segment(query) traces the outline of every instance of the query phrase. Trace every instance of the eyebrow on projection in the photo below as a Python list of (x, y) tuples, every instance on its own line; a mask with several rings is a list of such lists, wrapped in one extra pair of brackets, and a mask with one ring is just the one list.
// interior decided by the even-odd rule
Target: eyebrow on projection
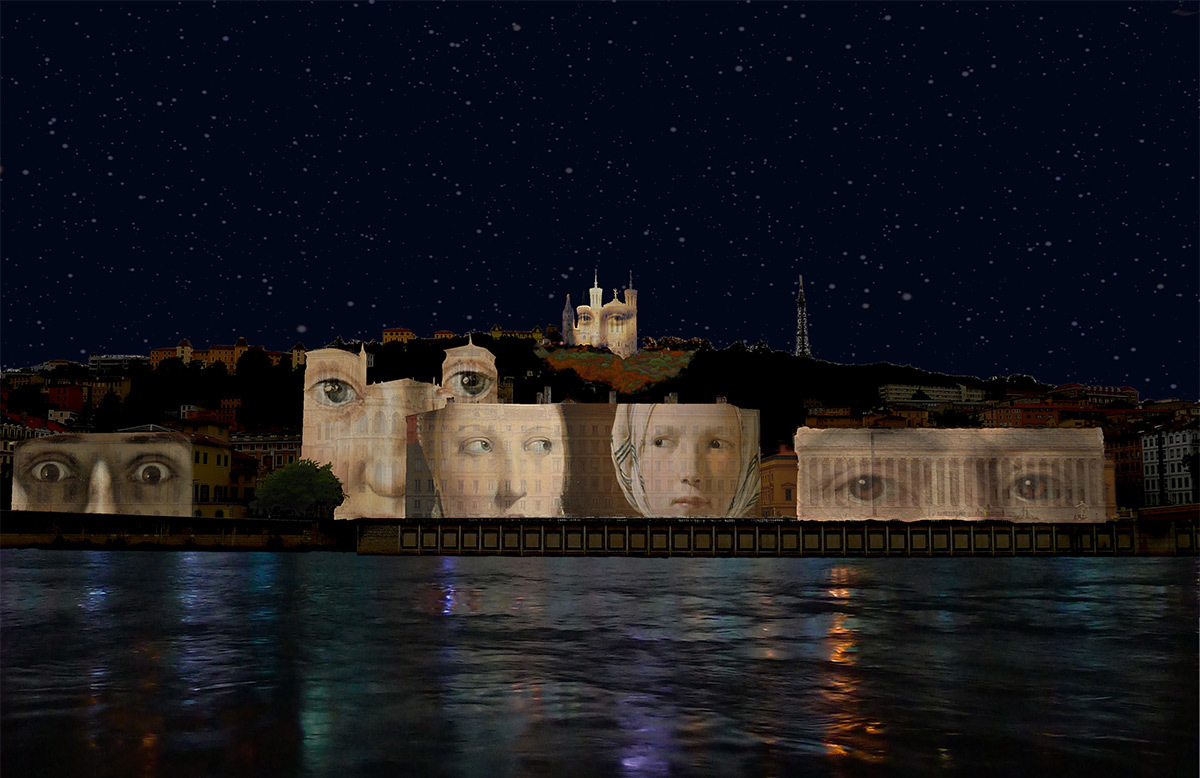
[(186, 461), (186, 456), (180, 456), (181, 452), (177, 450), (173, 451), (166, 446), (158, 450), (139, 450), (126, 466), (131, 466), (148, 462), (164, 462), (178, 465)]
[(311, 385), (315, 385), (322, 382), (332, 380), (342, 380), (352, 384), (357, 384), (357, 377), (353, 374), (351, 370), (339, 364), (334, 364), (323, 368), (322, 370), (314, 370), (311, 377), (306, 376), (307, 382)]
[[(61, 452), (45, 452), (55, 454), (56, 456), (66, 460), (67, 464), (73, 467), (79, 467), (80, 463), (78, 459), (72, 454)], [(36, 459), (30, 465), (35, 467), (38, 465), (50, 463), (57, 463), (58, 460), (41, 458), (46, 454), (38, 454)]]
[(77, 434), (61, 434), (44, 437), (38, 440), (38, 442), (52, 445), (65, 444), (77, 444), (87, 442), (85, 436)]

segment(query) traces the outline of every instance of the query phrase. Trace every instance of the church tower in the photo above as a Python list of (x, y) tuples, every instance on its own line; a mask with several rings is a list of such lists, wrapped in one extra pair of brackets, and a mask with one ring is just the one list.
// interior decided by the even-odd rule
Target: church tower
[(562, 317), (562, 327), (561, 331), (563, 338), (563, 343), (568, 346), (577, 345), (575, 335), (575, 312), (571, 305), (571, 301), (570, 294), (567, 294)]
[(598, 270), (595, 271), (593, 287), (589, 291), (589, 304), (593, 310), (598, 314), (603, 306), (603, 289), (598, 286)]
[(796, 302), (797, 306), (797, 323), (795, 349), (794, 356), (812, 358), (812, 353), (809, 340), (808, 322), (802, 274), (799, 278), (799, 290)]

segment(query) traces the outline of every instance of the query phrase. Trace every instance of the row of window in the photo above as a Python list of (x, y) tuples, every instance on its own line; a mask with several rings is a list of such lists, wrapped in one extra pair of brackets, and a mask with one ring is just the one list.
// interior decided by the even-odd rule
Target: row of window
[[(238, 500), (238, 487), (234, 486), (230, 487), (219, 485), (212, 486), (205, 484), (193, 484), (193, 502), (198, 504), (210, 502), (218, 503)], [(246, 501), (253, 500), (256, 488), (248, 486), (242, 489), (242, 499)]]
[[(194, 450), (194, 464), (203, 464), (207, 465), (209, 462), (209, 456), (207, 452), (202, 452), (198, 450)], [(219, 454), (214, 457), (215, 461), (214, 464), (218, 466), (229, 466), (230, 462), (230, 455), (223, 455)]]
[[(1170, 462), (1166, 464), (1165, 473), (1185, 473), (1190, 472), (1182, 462)], [(1146, 464), (1144, 467), (1146, 475), (1159, 475), (1158, 465), (1152, 464)]]
[[(1173, 477), (1167, 477), (1167, 489), (1174, 490), (1190, 490), (1192, 486), (1192, 480), (1190, 475)], [(1145, 490), (1149, 493), (1158, 491), (1159, 487), (1159, 481), (1156, 477), (1155, 479), (1147, 479), (1145, 482)]]
[[(1196, 441), (1195, 433), (1180, 433), (1166, 436), (1165, 445), (1169, 446), (1173, 445), (1180, 446), (1194, 445)], [(1142, 448), (1152, 450), (1158, 448), (1159, 440), (1156, 436), (1147, 436), (1142, 439)], [(1182, 450), (1176, 447), (1175, 451)]]

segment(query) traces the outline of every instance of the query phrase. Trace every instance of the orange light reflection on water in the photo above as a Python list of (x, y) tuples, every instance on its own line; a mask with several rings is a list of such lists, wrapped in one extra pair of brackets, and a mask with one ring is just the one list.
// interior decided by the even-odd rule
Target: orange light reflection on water
[(826, 671), (821, 681), (821, 695), (827, 707), (822, 745), (829, 756), (878, 764), (887, 761), (885, 722), (867, 717), (862, 710), (862, 698), (856, 666), (860, 638), (855, 623), (853, 596), (854, 572), (849, 566), (836, 566), (830, 572), (831, 587), (825, 591), (839, 609), (832, 616), (825, 638), (827, 657)]

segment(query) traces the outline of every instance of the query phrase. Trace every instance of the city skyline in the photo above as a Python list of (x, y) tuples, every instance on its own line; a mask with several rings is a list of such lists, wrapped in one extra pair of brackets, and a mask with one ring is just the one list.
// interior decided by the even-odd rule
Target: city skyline
[(633, 271), (640, 292), (638, 336), (704, 337), (720, 347), (739, 340), (793, 350), (798, 274), (803, 274), (813, 354), (846, 364), (885, 361), (959, 375), (1031, 374), (1044, 381), (1133, 386), (1145, 397), (1197, 396), (1196, 275), (1196, 19), (1163, 6), (819, 4), (358, 5), (13, 5), (4, 19), (3, 367), (99, 353), (145, 353), (187, 337), (197, 344), (233, 342), (239, 335), (275, 349), (378, 336), (385, 326), (417, 332), (524, 329), (558, 323), (566, 297), (587, 290), (597, 269), (606, 298)]

